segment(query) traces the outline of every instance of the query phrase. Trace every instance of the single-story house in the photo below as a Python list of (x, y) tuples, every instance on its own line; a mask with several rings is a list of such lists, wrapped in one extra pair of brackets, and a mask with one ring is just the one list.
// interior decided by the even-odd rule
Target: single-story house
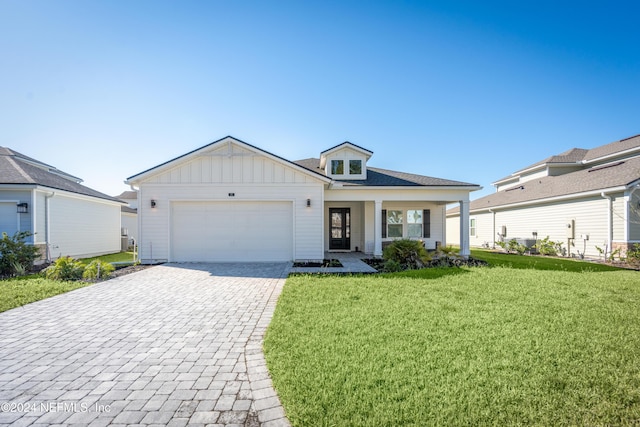
[(115, 198), (127, 204), (121, 207), (121, 225), (122, 229), (121, 233), (122, 237), (126, 237), (129, 245), (137, 241), (138, 237), (137, 200), (138, 195), (136, 191), (125, 191), (115, 197)]
[[(478, 185), (456, 181), (376, 168), (367, 165), (373, 153), (348, 141), (321, 152), (319, 158), (290, 161), (232, 137), (228, 136), (128, 178), (126, 182), (138, 191), (139, 257), (143, 263), (165, 262), (322, 260), (328, 251), (358, 251), (377, 256), (382, 254), (383, 242), (403, 237), (422, 240), (427, 248), (435, 248), (437, 244), (446, 244), (445, 219), (445, 206), (453, 202), (468, 207), (470, 192), (479, 189)], [(462, 254), (469, 255), (468, 241), (462, 241)]]
[[(574, 148), (531, 165), (493, 183), (497, 192), (471, 202), (469, 218), (462, 221), (469, 222), (469, 237), (471, 246), (495, 247), (496, 241), (507, 241), (513, 239), (543, 239), (548, 236), (551, 240), (562, 242), (567, 255), (597, 257), (620, 249), (622, 254), (635, 243), (640, 243), (640, 135), (590, 149)], [(460, 235), (456, 228), (460, 221), (459, 209), (455, 207), (447, 211), (447, 242), (454, 243), (460, 242)]]
[(18, 231), (26, 231), (33, 234), (27, 242), (41, 247), (42, 257), (51, 260), (63, 255), (69, 255), (75, 257), (90, 257), (120, 251), (120, 207), (123, 202), (81, 184), (81, 179), (42, 162), (26, 156), (6, 147), (0, 147), (0, 231), (12, 236)]

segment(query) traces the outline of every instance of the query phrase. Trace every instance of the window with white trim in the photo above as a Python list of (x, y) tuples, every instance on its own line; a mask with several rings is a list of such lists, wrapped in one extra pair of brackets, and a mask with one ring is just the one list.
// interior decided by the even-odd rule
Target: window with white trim
[(331, 160), (331, 174), (334, 175), (343, 175), (344, 173), (344, 161), (342, 160)]
[(419, 238), (423, 237), (423, 210), (407, 210), (407, 238)]
[(476, 237), (476, 219), (471, 217), (469, 225), (469, 230), (470, 236)]
[(387, 210), (387, 237), (392, 238), (403, 238), (403, 210)]

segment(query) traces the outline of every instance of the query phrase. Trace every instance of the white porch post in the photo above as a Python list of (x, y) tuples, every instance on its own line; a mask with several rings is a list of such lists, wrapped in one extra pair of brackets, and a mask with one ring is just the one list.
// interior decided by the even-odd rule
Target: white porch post
[(382, 200), (375, 200), (374, 203), (374, 256), (378, 257), (382, 257), (382, 223), (381, 225), (382, 217)]
[(470, 256), (469, 218), (469, 200), (465, 201), (459, 201), (460, 209), (460, 255), (466, 258)]

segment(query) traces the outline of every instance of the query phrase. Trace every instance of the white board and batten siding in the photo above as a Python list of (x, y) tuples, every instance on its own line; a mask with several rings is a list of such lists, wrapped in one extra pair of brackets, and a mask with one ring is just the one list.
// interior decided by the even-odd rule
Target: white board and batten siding
[[(139, 251), (142, 262), (149, 263), (167, 261), (214, 262), (227, 261), (280, 261), (298, 259), (323, 259), (323, 235), (322, 231), (323, 182), (308, 173), (231, 142), (213, 149), (144, 177), (139, 183)], [(151, 208), (151, 200), (155, 200), (157, 207)], [(307, 207), (307, 199), (311, 200), (311, 206)]]
[(50, 254), (54, 258), (68, 255), (74, 257), (91, 257), (120, 251), (121, 210), (120, 203), (75, 195), (57, 190), (55, 195), (49, 199)]

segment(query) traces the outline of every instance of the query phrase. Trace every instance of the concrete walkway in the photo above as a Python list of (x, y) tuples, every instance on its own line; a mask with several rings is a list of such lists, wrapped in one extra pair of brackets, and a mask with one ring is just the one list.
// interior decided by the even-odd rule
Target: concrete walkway
[(261, 348), (263, 337), (290, 267), (289, 263), (271, 264), (169, 264), (148, 269), (5, 312), (0, 314), (0, 425), (76, 425), (80, 426), (135, 425), (201, 426), (210, 425), (283, 426), (289, 425), (269, 377)]
[(378, 271), (361, 260), (365, 258), (372, 258), (372, 255), (366, 255), (360, 252), (325, 252), (325, 259), (338, 259), (341, 263), (343, 267), (295, 267), (291, 268), (291, 273), (315, 273), (338, 274), (364, 274), (375, 273)]

